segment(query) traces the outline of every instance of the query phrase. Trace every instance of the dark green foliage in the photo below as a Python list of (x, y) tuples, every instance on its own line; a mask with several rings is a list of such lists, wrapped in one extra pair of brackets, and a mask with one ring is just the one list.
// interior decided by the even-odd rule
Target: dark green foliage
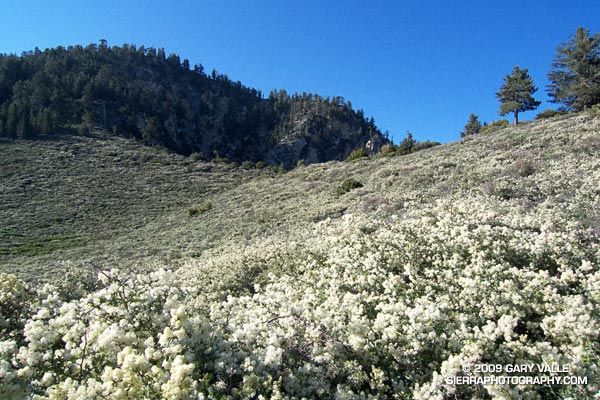
[(202, 152), (196, 152), (191, 154), (190, 155), (189, 157), (194, 161), (207, 160)]
[(201, 215), (211, 210), (213, 206), (211, 202), (207, 201), (201, 205), (189, 208), (188, 211), (188, 216), (193, 217)]
[(407, 133), (407, 137), (403, 139), (399, 146), (398, 145), (397, 153), (400, 155), (405, 155), (413, 152), (416, 144), (416, 142), (413, 137), (412, 133), (409, 130)]
[(230, 159), (226, 157), (222, 157), (217, 154), (211, 161), (214, 163), (225, 164), (230, 164), (234, 162)]
[(559, 111), (552, 109), (548, 109), (541, 112), (535, 116), (535, 121), (545, 119), (552, 118), (559, 115), (563, 115), (566, 113), (563, 111)]
[(548, 78), (551, 84), (547, 86), (548, 93), (554, 103), (562, 103), (567, 109), (576, 111), (587, 110), (590, 106), (600, 103), (600, 33), (591, 36), (589, 31), (579, 26), (570, 41), (557, 47), (557, 52), (551, 70), (548, 74)]
[(534, 86), (533, 80), (529, 75), (527, 69), (522, 69), (518, 66), (515, 66), (511, 74), (504, 78), (504, 84), (500, 87), (500, 91), (496, 93), (496, 96), (501, 103), (499, 114), (503, 116), (513, 112), (514, 118), (514, 124), (518, 125), (518, 113), (535, 109), (542, 103), (535, 100), (532, 95), (539, 89)]
[(407, 138), (403, 139), (400, 145), (396, 145), (392, 143), (388, 143), (382, 146), (378, 154), (382, 157), (391, 157), (395, 156), (404, 155), (422, 150), (436, 146), (441, 145), (440, 142), (433, 141), (429, 141), (429, 140), (421, 142), (414, 140), (411, 132), (408, 132)]
[(255, 167), (255, 164), (249, 161), (245, 161), (240, 164), (240, 167), (247, 170), (256, 168)]
[(466, 136), (478, 134), (479, 133), (482, 126), (478, 119), (478, 116), (471, 112), (468, 123), (465, 125), (464, 130), (460, 133), (461, 137), (461, 138)]
[(246, 160), (253, 162), (267, 159), (274, 163), (285, 162), (288, 169), (307, 154), (295, 155), (295, 160), (280, 160), (269, 156), (272, 149), (280, 143), (287, 143), (302, 137), (317, 153), (319, 161), (345, 158), (351, 150), (365, 144), (374, 132), (379, 132), (372, 119), (366, 119), (362, 110), (354, 111), (350, 103), (339, 97), (328, 98), (306, 93), (289, 95), (284, 91), (273, 91), (266, 100), (260, 91), (247, 87), (215, 72), (207, 76), (200, 64), (191, 69), (188, 62), (173, 54), (166, 56), (165, 50), (128, 45), (108, 47), (104, 40), (98, 45), (65, 47), (23, 53), (20, 57), (0, 54), (0, 136), (22, 138), (77, 130), (84, 134), (98, 129), (138, 139), (149, 145), (161, 145), (185, 156), (197, 152), (212, 154), (216, 151), (223, 157), (240, 162)]
[(336, 192), (340, 196), (354, 189), (358, 188), (363, 187), (362, 183), (353, 178), (348, 178), (350, 179), (345, 180), (341, 185), (337, 187)]
[(441, 145), (441, 143), (440, 142), (427, 140), (421, 142), (417, 141), (414, 146), (412, 150), (415, 152), (427, 149), (433, 147)]
[(285, 166), (282, 164), (281, 164), (277, 166), (273, 165), (269, 166), (269, 169), (273, 172), (277, 174), (284, 174), (286, 171)]
[(258, 161), (257, 163), (256, 161), (255, 167), (258, 169), (263, 169), (267, 167), (269, 165), (263, 161)]
[(491, 122), (490, 124), (484, 124), (481, 128), (479, 132), (480, 133), (490, 133), (495, 132), (509, 126), (509, 121), (506, 119), (499, 119), (501, 120)]
[(142, 139), (145, 144), (152, 145), (158, 144), (161, 132), (155, 119), (156, 118), (148, 117), (145, 121), (144, 127), (141, 129)]
[(354, 150), (350, 153), (346, 159), (346, 161), (355, 161), (368, 158), (368, 154), (367, 154), (365, 149), (361, 145), (361, 147)]

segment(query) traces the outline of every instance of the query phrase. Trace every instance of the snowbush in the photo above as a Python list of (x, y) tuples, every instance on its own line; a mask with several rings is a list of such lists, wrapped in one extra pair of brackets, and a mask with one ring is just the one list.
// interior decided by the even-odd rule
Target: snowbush
[[(6, 305), (21, 301), (26, 322), (9, 324), (11, 330), (0, 343), (0, 395), (4, 398), (136, 398), (396, 398), (441, 399), (453, 396), (517, 398), (551, 398), (562, 393), (582, 399), (598, 393), (600, 289), (599, 247), (597, 233), (568, 216), (568, 212), (554, 209), (550, 214), (532, 213), (491, 197), (457, 201), (442, 200), (436, 204), (387, 221), (374, 221), (351, 215), (317, 224), (311, 241), (286, 254), (287, 267), (246, 291), (216, 297), (199, 287), (184, 287), (176, 273), (160, 270), (151, 274), (131, 277), (113, 270), (99, 273), (102, 288), (79, 299), (64, 301), (51, 285), (37, 289), (38, 303), (18, 294), (31, 289), (5, 274), (1, 302), (3, 317), (16, 314)], [(569, 374), (588, 378), (588, 386), (454, 386), (446, 384), (445, 378), (464, 374), (461, 366), (474, 363), (499, 364), (569, 364)]]

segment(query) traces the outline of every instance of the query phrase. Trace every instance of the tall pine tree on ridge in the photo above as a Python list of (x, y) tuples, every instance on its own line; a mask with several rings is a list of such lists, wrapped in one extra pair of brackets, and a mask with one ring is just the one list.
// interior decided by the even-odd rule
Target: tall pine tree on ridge
[(518, 125), (518, 113), (535, 109), (542, 103), (535, 100), (532, 95), (539, 89), (534, 86), (533, 79), (529, 75), (527, 69), (522, 69), (518, 66), (515, 66), (511, 74), (504, 78), (505, 83), (501, 86), (500, 91), (495, 94), (501, 103), (499, 114), (504, 116), (510, 113), (514, 113), (514, 125)]
[(572, 40), (559, 46), (548, 77), (551, 83), (547, 88), (549, 96), (553, 98), (550, 102), (561, 103), (568, 109), (579, 111), (586, 111), (590, 106), (600, 103), (600, 34), (597, 33), (590, 37), (589, 31), (579, 26)]

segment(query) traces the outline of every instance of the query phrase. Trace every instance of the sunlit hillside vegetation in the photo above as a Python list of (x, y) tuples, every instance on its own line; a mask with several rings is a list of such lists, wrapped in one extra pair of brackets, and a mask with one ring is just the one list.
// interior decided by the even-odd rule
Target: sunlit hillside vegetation
[[(547, 399), (590, 398), (600, 395), (600, 118), (589, 111), (498, 129), (407, 155), (300, 166), (286, 173), (197, 160), (110, 136), (67, 136), (44, 140), (5, 140), (0, 143), (0, 263), (0, 312), (0, 397), (101, 398), (324, 398), (356, 399), (539, 398)], [(567, 364), (570, 376), (585, 378), (588, 384), (451, 385), (446, 378), (465, 375), (464, 364)]]

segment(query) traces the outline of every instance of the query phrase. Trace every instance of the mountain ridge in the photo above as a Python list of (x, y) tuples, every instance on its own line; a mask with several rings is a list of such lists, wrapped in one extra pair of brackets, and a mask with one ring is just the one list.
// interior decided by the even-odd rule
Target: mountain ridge
[(131, 45), (109, 47), (104, 40), (98, 45), (59, 47), (42, 51), (38, 49), (20, 55), (0, 55), (0, 136), (25, 138), (40, 135), (49, 135), (61, 130), (77, 130), (84, 132), (100, 129), (120, 136), (133, 137), (149, 145), (158, 144), (181, 154), (201, 153), (207, 159), (219, 157), (238, 161), (265, 162), (292, 168), (301, 160), (308, 164), (346, 158), (351, 151), (363, 146), (376, 135), (383, 143), (387, 142), (371, 118), (367, 120), (362, 110), (353, 110), (351, 103), (338, 96), (332, 98), (306, 93), (289, 95), (285, 90), (273, 91), (265, 98), (261, 91), (247, 87), (214, 70), (208, 75), (201, 64), (193, 65), (174, 54), (166, 55), (164, 50)]

